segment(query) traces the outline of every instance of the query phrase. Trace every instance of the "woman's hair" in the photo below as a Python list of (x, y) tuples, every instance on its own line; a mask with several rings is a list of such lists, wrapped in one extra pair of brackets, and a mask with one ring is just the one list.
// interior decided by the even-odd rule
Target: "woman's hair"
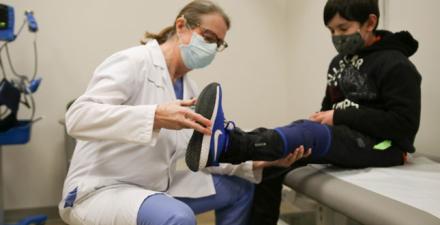
[[(369, 15), (372, 14), (376, 15), (379, 22), (380, 13), (379, 11), (378, 0), (328, 0), (325, 6), (324, 11), (324, 24), (327, 25), (334, 16), (338, 14), (343, 18), (350, 21), (356, 21), (363, 25), (369, 18)], [(377, 28), (377, 23), (375, 28)]]
[[(230, 20), (227, 14), (219, 6), (208, 0), (195, 0), (185, 6), (179, 13), (176, 18), (177, 19), (183, 16), (185, 19), (189, 27), (193, 28), (199, 25), (201, 21), (201, 17), (204, 15), (217, 13), (222, 16), (226, 24), (228, 29), (230, 28), (231, 24)], [(153, 39), (157, 40), (159, 44), (162, 44), (172, 37), (176, 34), (176, 24), (174, 21), (174, 25), (165, 28), (157, 34), (148, 32), (145, 33), (144, 37), (141, 41), (141, 44), (146, 44), (149, 40)]]

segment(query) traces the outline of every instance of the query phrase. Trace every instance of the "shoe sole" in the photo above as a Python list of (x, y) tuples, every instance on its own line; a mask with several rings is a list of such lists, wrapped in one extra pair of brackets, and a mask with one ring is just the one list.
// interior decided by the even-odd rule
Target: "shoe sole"
[[(185, 158), (186, 163), (190, 170), (195, 172), (201, 169), (206, 167), (208, 160), (210, 148), (211, 135), (205, 135), (195, 130), (194, 131), (188, 145)], [(216, 116), (216, 110), (218, 106), (218, 98), (217, 94), (220, 87), (218, 83), (211, 83), (203, 89), (203, 90), (200, 94), (195, 108), (195, 112), (200, 114), (206, 118), (211, 120), (212, 124), (214, 122), (213, 120)]]

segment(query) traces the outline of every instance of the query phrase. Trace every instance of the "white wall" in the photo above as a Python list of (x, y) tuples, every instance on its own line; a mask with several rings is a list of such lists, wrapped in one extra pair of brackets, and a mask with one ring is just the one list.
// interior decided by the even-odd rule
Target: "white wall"
[[(64, 115), (66, 103), (83, 92), (95, 67), (111, 53), (137, 44), (145, 29), (156, 31), (171, 24), (179, 9), (189, 1), (173, 0), (162, 1), (146, 0), (112, 1), (98, 0), (91, 1), (45, 0), (34, 1), (28, 0), (15, 1), (8, 0), (2, 3), (13, 5), (16, 10), (17, 21), (22, 21), (24, 9), (33, 9), (40, 26), (39, 39), (39, 73), (44, 79), (40, 90), (36, 94), (37, 114), (46, 118), (34, 126), (31, 143), (22, 146), (4, 147), (3, 155), (5, 203), (7, 209), (53, 206), (59, 201), (66, 165), (63, 142), (63, 127), (57, 123)], [(306, 118), (310, 113), (319, 109), (325, 86), (327, 67), (335, 52), (330, 40), (330, 35), (322, 22), (322, 11), (326, 0), (270, 0), (217, 0), (232, 19), (232, 29), (226, 38), (231, 47), (217, 56), (213, 66), (190, 74), (201, 87), (212, 81), (222, 82), (224, 92), (224, 107), (227, 118), (234, 120), (243, 128), (253, 128), (259, 126), (273, 127), (300, 118)], [(390, 0), (386, 13), (389, 20), (386, 25), (392, 30), (409, 29), (421, 43), (419, 51), (412, 59), (423, 76), (423, 105), (422, 124), (416, 143), (419, 151), (440, 156), (435, 150), (439, 142), (435, 136), (439, 131), (436, 117), (440, 112), (437, 99), (440, 94), (434, 85), (438, 84), (435, 54), (439, 52), (439, 29), (436, 23), (440, 19), (436, 9), (440, 7), (438, 0)], [(14, 62), (20, 71), (30, 71), (32, 63), (31, 35), (25, 34), (11, 46)]]
[(419, 42), (419, 50), (411, 59), (418, 69), (422, 76), (422, 106), (421, 125), (416, 140), (416, 145), (417, 151), (426, 154), (440, 157), (440, 140), (438, 136), (440, 133), (440, 123), (438, 118), (440, 114), (440, 90), (439, 86), (440, 82), (440, 66), (439, 60), (440, 46), (439, 42), (440, 38), (440, 28), (439, 24), (440, 19), (440, 15), (438, 11), (440, 8), (440, 1), (436, 0), (423, 0), (419, 1), (407, 0), (388, 0), (389, 2), (387, 10), (389, 18), (387, 24), (391, 30), (395, 31), (402, 30), (408, 30)]
[(308, 118), (311, 113), (320, 110), (321, 102), (325, 92), (327, 69), (330, 61), (336, 52), (333, 47), (331, 42), (330, 33), (324, 25), (323, 20), (323, 8), (325, 4), (326, 0), (321, 0), (305, 1), (289, 1), (289, 14), (287, 26), (289, 34), (289, 45), (288, 52), (289, 56), (288, 85), (289, 95), (288, 99), (289, 113), (291, 120), (302, 119)]
[[(34, 125), (31, 142), (22, 146), (4, 147), (3, 154), (5, 205), (7, 209), (53, 206), (59, 202), (66, 164), (63, 142), (63, 128), (57, 121), (64, 117), (65, 103), (83, 93), (95, 67), (111, 53), (137, 44), (146, 29), (154, 32), (172, 24), (179, 9), (190, 1), (172, 0), (162, 1), (148, 0), (113, 1), (99, 0), (90, 1), (46, 0), (33, 1), (28, 0), (7, 0), (2, 3), (14, 6), (16, 11), (17, 26), (22, 21), (25, 9), (33, 9), (40, 27), (38, 35), (39, 53), (39, 73), (44, 79), (41, 88), (36, 94), (37, 114), (46, 118)], [(218, 1), (232, 19), (232, 29), (226, 38), (231, 47), (219, 55), (211, 67), (190, 74), (201, 87), (212, 81), (220, 81), (224, 89), (224, 107), (228, 118), (235, 120), (244, 128), (251, 128), (259, 126), (273, 126), (284, 123), (287, 119), (287, 106), (279, 103), (286, 102), (287, 96), (284, 86), (287, 70), (286, 34), (285, 30), (287, 0), (266, 0), (222, 0)], [(30, 72), (32, 68), (31, 35), (24, 32), (20, 39), (10, 45), (17, 70)]]
[(230, 48), (219, 54), (214, 64), (206, 69), (192, 72), (192, 76), (202, 86), (213, 81), (221, 82), (224, 93), (224, 111), (227, 119), (234, 120), (243, 128), (248, 129), (260, 126), (267, 126), (271, 127), (282, 124), (288, 119), (286, 100), (287, 96), (287, 91), (285, 87), (285, 82), (288, 66), (287, 54), (288, 38), (286, 31), (287, 0), (273, 0), (269, 1), (261, 0), (248, 0), (242, 1), (224, 0), (219, 2), (230, 15), (232, 20), (232, 28), (227, 37)]

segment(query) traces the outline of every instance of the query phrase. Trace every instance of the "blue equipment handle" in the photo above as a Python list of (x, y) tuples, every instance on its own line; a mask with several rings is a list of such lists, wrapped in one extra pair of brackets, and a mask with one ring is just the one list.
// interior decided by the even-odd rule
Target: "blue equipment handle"
[(35, 79), (31, 80), (31, 81), (28, 87), (28, 91), (27, 89), (26, 92), (28, 95), (30, 90), (31, 93), (35, 93), (37, 90), (42, 80), (42, 78), (39, 78)]
[(38, 30), (38, 26), (36, 21), (33, 15), (33, 11), (29, 10), (26, 10), (25, 12), (25, 16), (26, 16), (29, 29), (32, 32), (36, 32)]
[(48, 218), (46, 215), (34, 215), (36, 216), (32, 216), (26, 217), (27, 218), (21, 220), (16, 224), (13, 225), (41, 225), (45, 224), (45, 223)]

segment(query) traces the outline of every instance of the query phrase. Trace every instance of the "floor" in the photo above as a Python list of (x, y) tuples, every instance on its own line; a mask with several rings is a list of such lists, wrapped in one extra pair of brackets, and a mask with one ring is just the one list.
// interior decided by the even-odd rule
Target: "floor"
[[(201, 214), (197, 216), (197, 224), (200, 225), (215, 225), (214, 219), (214, 215), (213, 212), (209, 212), (207, 213)], [(58, 219), (56, 220), (50, 220), (46, 222), (46, 225), (67, 225), (60, 220)]]
[[(208, 213), (201, 214), (197, 216), (197, 224), (200, 225), (215, 225), (214, 217), (214, 213), (212, 212), (206, 212)], [(46, 222), (46, 225), (67, 225), (64, 223), (59, 219), (53, 219), (55, 220), (50, 220)], [(281, 222), (280, 224), (286, 224)]]
[[(215, 212), (212, 211), (198, 215), (197, 216), (197, 224), (200, 225), (215, 225), (215, 220), (214, 213)], [(281, 214), (284, 215), (289, 214), (289, 213), (298, 211), (298, 209), (287, 201), (282, 201), (281, 208)], [(46, 225), (67, 225), (60, 220), (60, 219), (53, 219), (46, 222)], [(286, 225), (289, 224), (282, 221), (279, 221), (278, 225)], [(311, 224), (309, 223), (304, 223), (305, 224)], [(298, 224), (296, 223), (291, 223), (294, 224)], [(300, 223), (300, 224), (304, 224), (302, 223)]]

